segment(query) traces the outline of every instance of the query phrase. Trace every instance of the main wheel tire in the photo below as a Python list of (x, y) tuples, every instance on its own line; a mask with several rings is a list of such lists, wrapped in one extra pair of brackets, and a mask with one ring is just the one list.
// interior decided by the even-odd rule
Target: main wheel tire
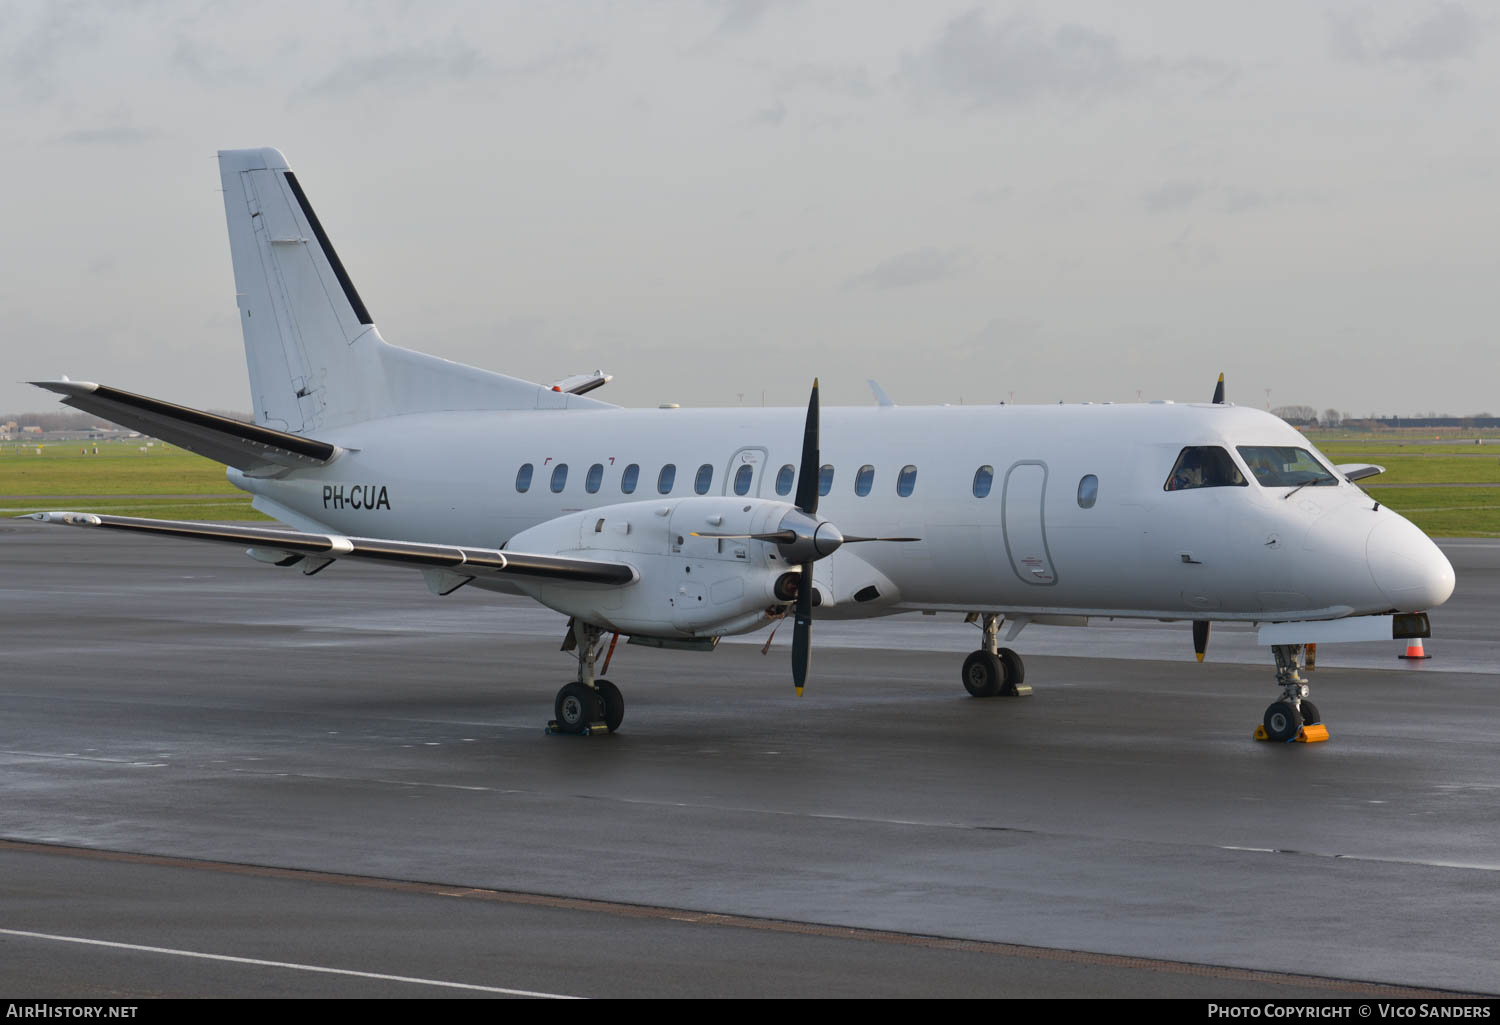
[(1280, 742), (1285, 742), (1293, 740), (1303, 725), (1303, 716), (1291, 702), (1279, 701), (1270, 705), (1265, 712), (1263, 723), (1269, 740)]
[(623, 696), (619, 688), (607, 679), (596, 679), (595, 688), (603, 703), (603, 720), (611, 733), (617, 730), (622, 723), (625, 709)]
[(1302, 699), (1299, 706), (1304, 725), (1313, 725), (1322, 723), (1322, 718), (1317, 706), (1307, 699)]
[(977, 698), (992, 697), (997, 695), (1006, 682), (1005, 666), (998, 656), (977, 649), (966, 658), (962, 671), (962, 682), (970, 695)]
[(1024, 683), (1025, 675), (1024, 664), (1018, 653), (1009, 648), (1000, 648), (998, 654), (1005, 671), (1005, 687), (1012, 691)]
[(568, 733), (583, 733), (591, 723), (600, 721), (603, 717), (603, 703), (595, 689), (581, 683), (575, 682), (564, 686), (559, 690), (555, 702), (555, 716), (559, 729)]

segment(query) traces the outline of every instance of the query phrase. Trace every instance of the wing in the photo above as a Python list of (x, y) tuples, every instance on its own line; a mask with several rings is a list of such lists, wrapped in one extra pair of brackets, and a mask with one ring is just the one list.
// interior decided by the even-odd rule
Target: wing
[(256, 558), (289, 566), (303, 560), (311, 560), (304, 572), (317, 572), (336, 559), (355, 559), (407, 566), (428, 571), (442, 571), (463, 581), (480, 576), (501, 576), (539, 578), (575, 583), (621, 585), (633, 582), (638, 574), (628, 564), (493, 549), (299, 532), (277, 529), (70, 512), (42, 512), (23, 517), (50, 523), (81, 527), (91, 527), (251, 547)]
[(100, 416), (249, 473), (275, 472), (279, 469), (326, 465), (342, 451), (332, 444), (93, 383), (62, 380), (30, 383), (63, 395), (62, 403)]

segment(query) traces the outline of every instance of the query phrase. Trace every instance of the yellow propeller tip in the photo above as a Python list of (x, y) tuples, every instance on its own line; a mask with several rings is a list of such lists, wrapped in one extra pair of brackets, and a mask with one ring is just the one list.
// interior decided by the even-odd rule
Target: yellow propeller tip
[(1204, 660), (1205, 654), (1200, 652), (1199, 653), (1195, 653), (1197, 662), (1202, 663)]
[(803, 695), (803, 687), (795, 687), (797, 697), (800, 697)]

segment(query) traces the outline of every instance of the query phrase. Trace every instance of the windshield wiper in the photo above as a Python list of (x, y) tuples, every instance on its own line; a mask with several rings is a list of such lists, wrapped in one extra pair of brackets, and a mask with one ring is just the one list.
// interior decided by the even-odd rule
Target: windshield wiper
[(1284, 496), (1284, 500), (1288, 499), (1298, 491), (1314, 482), (1312, 481), (1305, 481), (1295, 487)]

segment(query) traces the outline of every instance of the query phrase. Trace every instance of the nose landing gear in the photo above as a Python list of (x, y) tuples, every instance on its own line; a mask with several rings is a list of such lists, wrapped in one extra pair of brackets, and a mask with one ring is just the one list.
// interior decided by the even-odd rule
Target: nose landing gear
[(1310, 687), (1300, 671), (1304, 645), (1272, 645), (1277, 667), (1277, 681), (1282, 687), (1282, 697), (1266, 709), (1262, 725), (1256, 728), (1254, 739), (1280, 742), (1321, 742), (1329, 739), (1328, 729), (1322, 723), (1320, 712), (1308, 698)]

